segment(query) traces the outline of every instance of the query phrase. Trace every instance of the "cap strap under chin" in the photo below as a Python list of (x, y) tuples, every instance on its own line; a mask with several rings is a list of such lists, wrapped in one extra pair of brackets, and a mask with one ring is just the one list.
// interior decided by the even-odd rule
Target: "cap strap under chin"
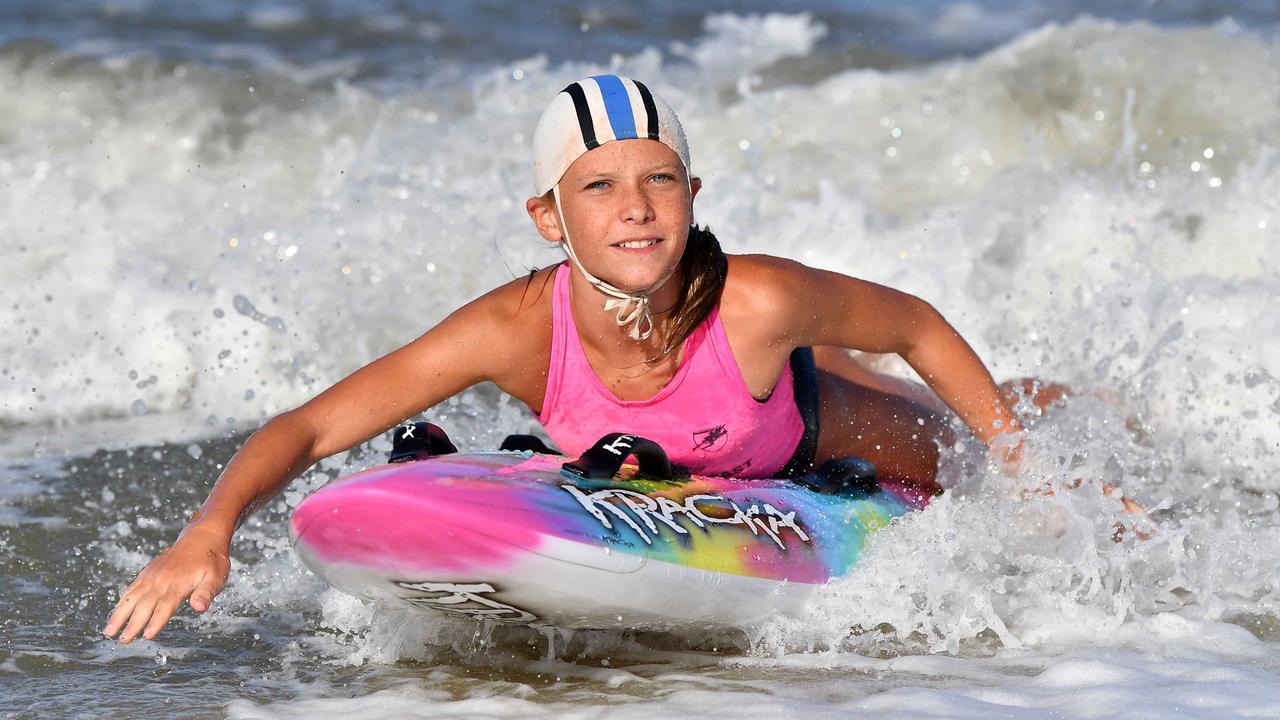
[(650, 300), (650, 295), (658, 290), (671, 278), (679, 264), (674, 264), (661, 279), (649, 286), (633, 292), (626, 292), (596, 277), (586, 270), (578, 259), (572, 247), (562, 209), (558, 183), (553, 189), (563, 239), (560, 243), (570, 261), (582, 274), (589, 284), (610, 298), (604, 302), (603, 308), (606, 312), (617, 310), (616, 323), (621, 327), (631, 326), (627, 335), (635, 340), (646, 340), (652, 333), (654, 326)]

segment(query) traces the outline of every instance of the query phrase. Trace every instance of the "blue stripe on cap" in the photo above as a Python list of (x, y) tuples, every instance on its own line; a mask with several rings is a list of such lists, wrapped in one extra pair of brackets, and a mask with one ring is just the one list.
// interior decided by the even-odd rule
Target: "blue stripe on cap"
[(604, 101), (606, 111), (615, 139), (635, 139), (639, 137), (636, 130), (633, 110), (627, 90), (621, 79), (615, 75), (601, 75), (592, 77), (599, 87)]

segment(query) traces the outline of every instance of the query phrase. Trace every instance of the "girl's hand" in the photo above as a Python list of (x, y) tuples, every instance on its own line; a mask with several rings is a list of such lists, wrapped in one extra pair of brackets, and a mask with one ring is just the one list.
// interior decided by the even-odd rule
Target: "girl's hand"
[(1120, 499), (1126, 512), (1141, 516), (1145, 516), (1147, 512), (1143, 506), (1124, 495), (1122, 491), (1117, 487), (1105, 482), (1101, 485), (1103, 494), (1109, 497), (1114, 497), (1117, 492), (1120, 491)]
[[(997, 437), (989, 446), (989, 452), (996, 465), (1009, 477), (1016, 478), (1020, 470), (1025, 437), (1023, 432), (1005, 434)], [(1146, 519), (1147, 510), (1140, 504), (1124, 495), (1121, 489), (1109, 483), (1103, 482), (1101, 488), (1103, 494), (1108, 497), (1119, 499), (1125, 512)], [(1122, 524), (1117, 524), (1112, 538), (1118, 543), (1122, 540), (1124, 533), (1131, 530), (1138, 539), (1145, 540), (1149, 539), (1155, 534), (1153, 529), (1144, 530)], [(1023, 489), (1024, 498), (1033, 494), (1054, 495), (1052, 488), (1047, 485), (1037, 488)], [(1075, 490), (1083, 484), (1083, 480), (1078, 478), (1062, 486), (1068, 490)]]
[(988, 446), (988, 452), (995, 465), (1007, 476), (1011, 478), (1017, 478), (1021, 470), (1023, 448), (1026, 435), (1024, 431), (1015, 431), (1002, 434), (993, 439)]
[(206, 612), (214, 598), (224, 587), (229, 574), (229, 538), (226, 533), (193, 525), (181, 534), (175, 543), (152, 560), (125, 591), (113, 610), (103, 631), (105, 636), (113, 637), (124, 628), (118, 639), (127, 644), (140, 635), (149, 641), (157, 635), (185, 599), (196, 612)]

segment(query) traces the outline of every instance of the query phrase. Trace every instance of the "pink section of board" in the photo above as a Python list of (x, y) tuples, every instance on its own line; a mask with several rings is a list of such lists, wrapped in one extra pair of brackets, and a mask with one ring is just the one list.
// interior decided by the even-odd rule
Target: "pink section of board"
[(306, 499), (293, 513), (291, 524), (298, 543), (327, 562), (374, 567), (393, 571), (448, 570), (462, 571), (479, 566), (490, 568), (505, 564), (519, 553), (536, 549), (541, 540), (537, 519), (501, 503), (488, 503), (485, 499), (493, 499), (493, 483), (463, 477), (431, 484), (430, 492), (424, 493), (422, 483), (373, 470), (328, 487)]

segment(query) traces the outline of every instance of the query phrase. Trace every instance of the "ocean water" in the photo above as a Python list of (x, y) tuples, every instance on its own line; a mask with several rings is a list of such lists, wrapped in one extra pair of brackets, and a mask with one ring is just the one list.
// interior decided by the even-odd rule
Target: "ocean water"
[[(1262, 2), (1052, 3), (971, 2), (723, 3), (591, 3), (215, 2), (196, 5), (123, 0), (0, 3), (0, 469), (0, 713), (8, 717), (574, 717), (1280, 718), (1280, 51), (1274, 6)], [(682, 114), (703, 188), (696, 211), (732, 252), (774, 253), (914, 292), (939, 307), (1001, 378), (1037, 376), (1081, 389), (1065, 407), (1036, 419), (1021, 481), (1085, 487), (1029, 499), (975, 461), (972, 444), (944, 449), (943, 479), (954, 489), (928, 509), (879, 532), (856, 571), (826, 588), (807, 618), (698, 636), (538, 631), (427, 621), (381, 610), (329, 589), (301, 566), (286, 542), (288, 509), (327, 479), (377, 463), (388, 444), (381, 438), (319, 464), (236, 536), (231, 583), (206, 616), (183, 612), (156, 641), (119, 645), (97, 634), (118, 592), (179, 530), (247, 432), (381, 354), (411, 340), (460, 304), (529, 268), (558, 262), (527, 221), (529, 135), (543, 103), (571, 79), (606, 70), (644, 78)], [(428, 411), (464, 449), (481, 449), (533, 424), (525, 409), (483, 386)], [(1152, 510), (1137, 522), (1094, 489), (1109, 481)]]

